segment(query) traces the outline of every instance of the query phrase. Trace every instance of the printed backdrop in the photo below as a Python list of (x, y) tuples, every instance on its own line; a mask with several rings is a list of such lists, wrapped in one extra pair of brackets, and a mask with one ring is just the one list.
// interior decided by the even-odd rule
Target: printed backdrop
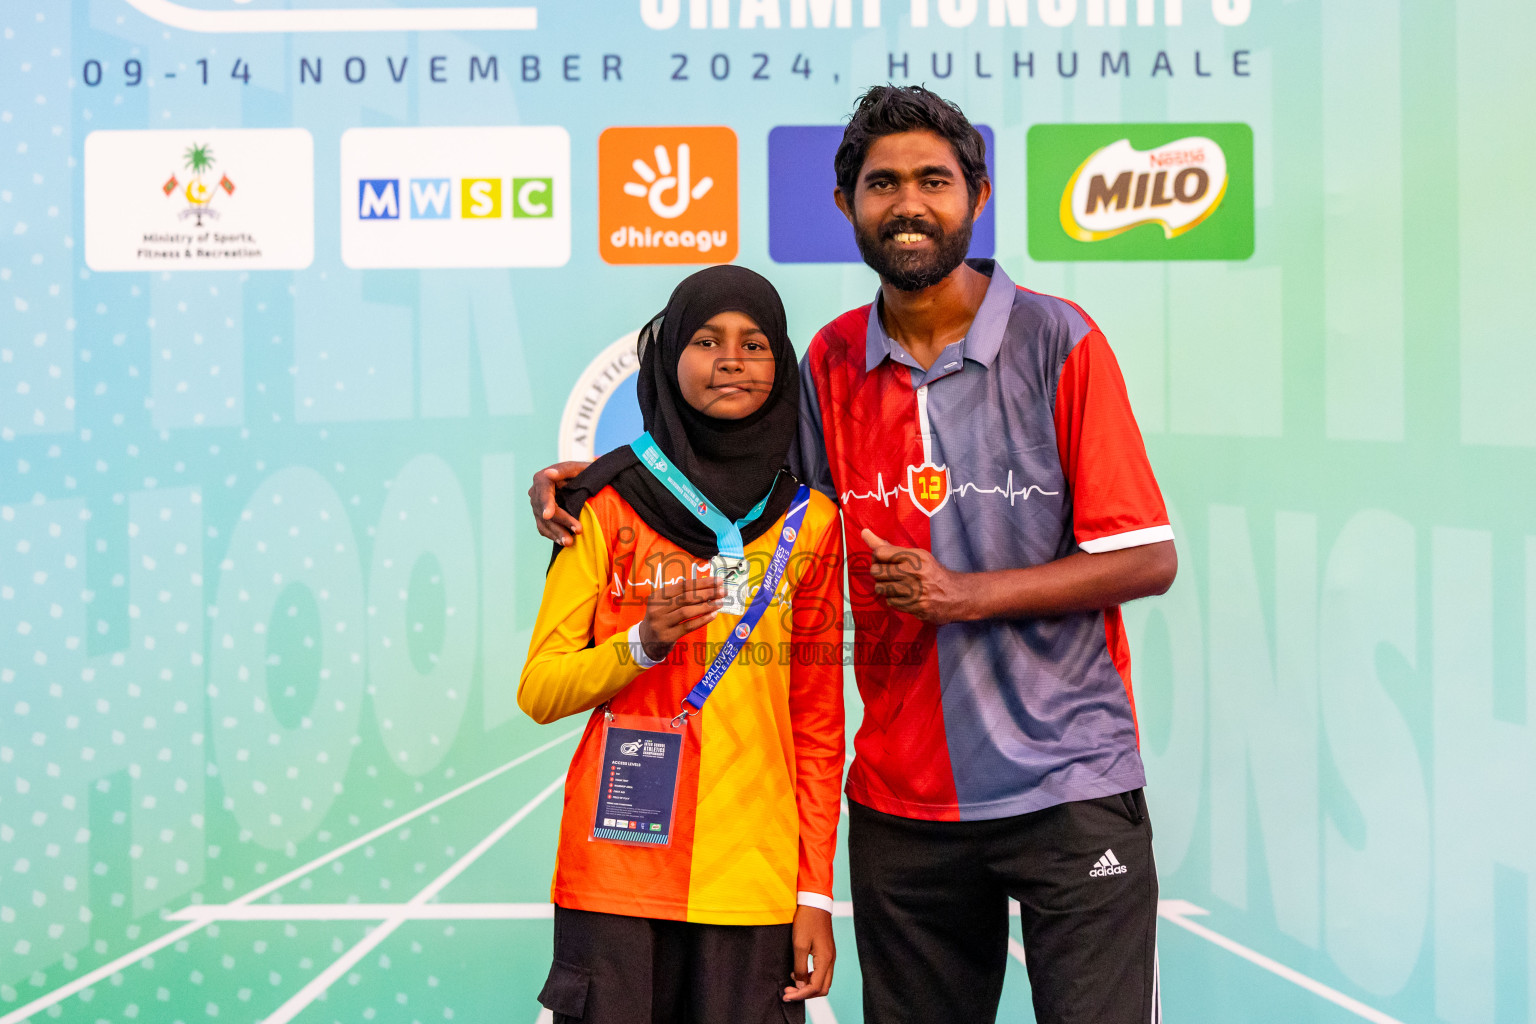
[[(730, 259), (764, 272), (783, 290), (796, 342), (876, 289), (830, 199), (838, 126), (867, 84), (924, 82), (962, 105), (990, 141), (996, 194), (973, 244), (1028, 287), (1073, 298), (1097, 318), (1117, 352), (1177, 529), (1181, 572), (1171, 593), (1127, 608), (1162, 887), (1163, 996), (1169, 1020), (1519, 1022), (1536, 1012), (1536, 737), (1528, 699), (1536, 662), (1535, 147), (1534, 7), (1508, 0), (616, 0), (497, 6), (490, 0), (11, 0), (0, 17), (0, 1021), (534, 1021), (549, 942), (547, 895), (562, 774), (579, 721), (536, 728), (517, 711), (514, 692), (550, 549), (533, 532), (524, 493), (533, 469), (634, 436), (633, 334), (690, 267)], [(859, 980), (846, 904), (839, 904), (839, 980), (812, 1020), (859, 1020)], [(1002, 1019), (1033, 1020), (1017, 950)]]

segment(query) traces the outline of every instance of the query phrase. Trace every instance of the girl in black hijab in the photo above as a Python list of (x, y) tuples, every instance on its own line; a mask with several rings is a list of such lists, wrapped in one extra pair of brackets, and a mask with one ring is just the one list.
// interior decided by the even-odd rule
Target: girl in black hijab
[[(663, 311), (653, 318), (640, 333), (637, 395), (645, 427), (667, 458), (729, 518), (737, 521), (773, 488), (762, 514), (741, 528), (743, 541), (750, 542), (766, 530), (786, 511), (798, 485), (786, 467), (797, 429), (799, 410), (799, 372), (779, 294), (765, 278), (745, 268), (724, 264), (694, 274), (677, 286)], [(692, 554), (707, 557), (716, 553), (716, 536), (641, 464), (634, 451), (625, 445), (601, 457), (560, 492), (561, 505), (574, 516), (589, 498), (610, 484), (655, 531)], [(718, 384), (744, 377), (755, 392), (767, 391), (760, 407), (740, 418), (722, 418), (719, 401), (706, 413), (685, 401), (679, 381), (679, 364), (698, 331), (712, 318), (731, 311), (745, 315), (760, 331), (767, 351), (752, 358), (738, 375), (729, 361), (716, 360), (713, 378)]]
[[(652, 456), (648, 465), (630, 445), (605, 455), (574, 480), (561, 502), (583, 527), (570, 545), (555, 550), (519, 691), (519, 706), (538, 722), (591, 712), (568, 775), (552, 899), (555, 904), (555, 961), (539, 1000), (561, 1021), (765, 1024), (804, 1019), (804, 999), (827, 993), (833, 967), (831, 873), (843, 762), (841, 532), (831, 499), (801, 487), (786, 468), (799, 417), (799, 376), (779, 296), (765, 278), (738, 266), (716, 266), (686, 278), (640, 333), (638, 396)], [(749, 584), (763, 590), (771, 558), (792, 551), (782, 582), (765, 589), (773, 604), (744, 616), (717, 578), (733, 539), (706, 525), (660, 477), (678, 474), (739, 530)], [(671, 728), (681, 735), (675, 789), (669, 799), (651, 789), (657, 774), (643, 751), (668, 742)], [(676, 715), (683, 699), (705, 678), (718, 678), (717, 694), (693, 717)], [(745, 644), (721, 676), (716, 652), (733, 636)]]

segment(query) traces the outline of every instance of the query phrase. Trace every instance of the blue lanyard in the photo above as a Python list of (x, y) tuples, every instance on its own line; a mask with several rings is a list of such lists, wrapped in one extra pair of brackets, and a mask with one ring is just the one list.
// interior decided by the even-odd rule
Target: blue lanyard
[(684, 699), (684, 709), (673, 721), (674, 725), (700, 711), (741, 650), (744, 644), (771, 602), (779, 586), (798, 537), (803, 519), (810, 500), (808, 485), (801, 484), (786, 515), (776, 548), (757, 592), (743, 617), (739, 621), (703, 676)]
[(772, 486), (759, 502), (740, 519), (734, 522), (713, 506), (697, 489), (663, 454), (649, 433), (645, 432), (630, 446), (649, 471), (669, 489), (673, 495), (716, 535), (719, 554), (736, 559), (745, 558), (740, 526), (760, 516), (774, 490)]

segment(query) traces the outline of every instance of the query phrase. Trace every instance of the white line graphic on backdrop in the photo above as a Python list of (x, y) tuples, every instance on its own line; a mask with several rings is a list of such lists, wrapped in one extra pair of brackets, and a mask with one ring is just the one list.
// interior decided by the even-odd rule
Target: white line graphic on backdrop
[(245, 10), (220, 11), (195, 9), (167, 0), (125, 0), (131, 7), (157, 22), (184, 30), (208, 33), (298, 32), (328, 32), (534, 30), (537, 26), (537, 10), (533, 7), (387, 8)]
[(421, 890), (409, 901), (329, 966), (308, 982), (293, 996), (265, 1019), (264, 1024), (286, 1024), (299, 1014), (409, 918), (404, 911), (418, 909), (426, 904), (551, 795), (562, 789), (566, 775), (563, 771), (558, 777), (449, 868)]
[[(1395, 1018), (1372, 1008), (1324, 984), (1188, 919), (1192, 916), (1207, 916), (1210, 912), (1183, 899), (1159, 900), (1158, 913), (1160, 917), (1290, 982), (1374, 1024), (1404, 1024)], [(1026, 963), (1026, 952), (1021, 942), (1009, 937), (1009, 953), (1022, 965)], [(1018, 916), (1020, 912), (1017, 902), (1010, 899), (1010, 915)]]
[(837, 1024), (837, 1020), (826, 997), (820, 997), (807, 1000), (806, 1005), (808, 1019), (813, 1024)]
[(1160, 917), (1358, 1016), (1375, 1024), (1403, 1024), (1398, 1020), (1372, 1008), (1324, 984), (1188, 919), (1189, 916), (1205, 916), (1209, 912), (1191, 903), (1181, 900), (1159, 900)]
[(381, 921), (398, 916), (411, 920), (529, 920), (553, 918), (553, 905), (548, 903), (432, 903), (417, 905), (394, 903), (357, 903), (291, 904), (285, 903), (244, 905), (224, 904), (203, 904), (189, 906), (171, 915), (170, 920), (208, 922)]
[[(225, 908), (246, 906), (312, 871), (464, 794), (580, 733), (582, 729), (573, 729), (419, 807), (332, 850), (227, 904)], [(200, 930), (214, 919), (203, 917), (184, 925), (0, 1017), (0, 1024), (17, 1024), (108, 978), (171, 944)]]

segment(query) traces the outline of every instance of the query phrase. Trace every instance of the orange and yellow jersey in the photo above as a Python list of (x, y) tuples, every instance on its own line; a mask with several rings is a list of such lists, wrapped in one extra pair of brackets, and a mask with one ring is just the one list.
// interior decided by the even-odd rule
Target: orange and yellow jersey
[[(685, 734), (671, 841), (665, 848), (591, 841), (600, 769), (604, 701), (614, 713), (670, 719), (739, 621), (727, 613), (681, 639), (664, 662), (643, 670), (629, 631), (640, 622), (654, 586), (711, 572), (708, 559), (696, 559), (654, 532), (610, 486), (583, 506), (576, 542), (558, 554), (549, 572), (519, 690), (519, 706), (539, 723), (591, 712), (567, 777), (552, 901), (563, 908), (733, 926), (790, 923), (800, 894), (811, 894), (810, 903), (829, 902), (844, 756), (842, 684), (842, 541), (835, 504), (813, 490), (791, 559), (775, 597), (735, 661)], [(752, 586), (759, 585), (782, 531), (783, 520), (745, 547)]]

